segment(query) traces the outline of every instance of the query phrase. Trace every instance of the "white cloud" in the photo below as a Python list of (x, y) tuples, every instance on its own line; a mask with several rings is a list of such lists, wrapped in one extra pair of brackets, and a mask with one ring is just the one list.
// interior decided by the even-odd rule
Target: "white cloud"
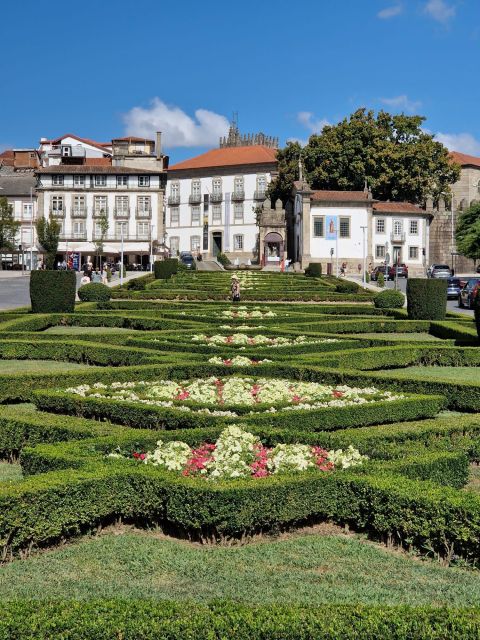
[(224, 116), (205, 109), (196, 109), (193, 119), (178, 107), (168, 105), (156, 96), (151, 102), (150, 108), (134, 107), (123, 116), (126, 135), (133, 135), (141, 137), (153, 137), (156, 131), (162, 131), (163, 144), (167, 147), (216, 146), (220, 136), (228, 134), (229, 120)]
[(313, 112), (302, 111), (297, 114), (297, 120), (308, 130), (313, 134), (315, 133), (319, 133), (322, 131), (323, 127), (330, 124), (328, 120), (324, 119), (315, 119)]
[(478, 140), (472, 135), (468, 133), (453, 134), (445, 133), (435, 133), (435, 139), (445, 145), (450, 151), (456, 151), (475, 156), (480, 156), (480, 141)]
[(377, 13), (377, 17), (381, 19), (389, 19), (395, 17), (399, 15), (403, 12), (403, 6), (400, 2), (399, 4), (384, 8)]
[(444, 0), (429, 0), (424, 7), (424, 13), (436, 21), (445, 24), (452, 18), (454, 17), (456, 10), (455, 6), (450, 4)]
[(419, 101), (414, 101), (409, 99), (407, 95), (403, 94), (395, 97), (389, 98), (382, 98), (381, 101), (384, 104), (395, 109), (400, 109), (407, 112), (412, 113), (416, 111), (423, 104)]

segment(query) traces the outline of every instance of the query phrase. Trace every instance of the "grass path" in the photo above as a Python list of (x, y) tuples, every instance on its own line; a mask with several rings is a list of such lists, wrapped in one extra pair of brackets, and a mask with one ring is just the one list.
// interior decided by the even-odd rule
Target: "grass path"
[(79, 370), (92, 368), (89, 365), (76, 363), (50, 360), (0, 360), (0, 374), (35, 373), (46, 373)]
[(429, 380), (449, 382), (456, 382), (475, 383), (480, 384), (480, 367), (471, 366), (471, 367), (460, 366), (456, 367), (444, 366), (412, 366), (404, 368), (375, 371), (375, 373), (383, 373), (391, 376), (409, 379)]
[(22, 477), (22, 473), (21, 466), (17, 464), (12, 464), (5, 462), (0, 461), (0, 483), (5, 482), (9, 483), (10, 482), (19, 481)]
[(480, 581), (478, 572), (440, 566), (430, 561), (420, 561), (403, 554), (389, 551), (355, 536), (306, 534), (276, 541), (263, 541), (240, 547), (228, 548), (195, 546), (146, 533), (128, 530), (120, 535), (110, 533), (39, 554), (27, 560), (17, 560), (0, 568), (0, 599), (25, 598), (149, 598), (206, 601), (223, 598), (250, 603), (297, 603), (305, 604), (336, 603), (401, 604), (445, 606), (480, 605)]

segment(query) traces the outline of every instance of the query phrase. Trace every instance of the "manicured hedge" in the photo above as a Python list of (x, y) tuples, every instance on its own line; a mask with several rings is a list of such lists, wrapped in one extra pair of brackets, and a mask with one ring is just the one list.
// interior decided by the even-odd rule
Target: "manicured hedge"
[(162, 261), (156, 261), (154, 264), (154, 273), (156, 279), (163, 279), (167, 280), (173, 275), (177, 273), (178, 269), (178, 261), (175, 257), (170, 259), (166, 259)]
[(402, 308), (405, 301), (405, 297), (402, 292), (388, 289), (388, 290), (383, 291), (375, 296), (374, 301), (375, 307), (380, 309), (389, 308)]
[(109, 640), (115, 638), (125, 640), (387, 640), (477, 640), (480, 633), (480, 608), (453, 609), (434, 607), (343, 605), (328, 605), (304, 607), (274, 604), (261, 606), (251, 606), (236, 602), (220, 602), (206, 604), (117, 599), (113, 600), (61, 601), (19, 601), (3, 603), (0, 621), (0, 640), (19, 638), (23, 640), (50, 640), (54, 637), (64, 640)]
[(441, 320), (445, 319), (447, 299), (447, 283), (445, 279), (431, 279), (409, 278), (407, 282), (407, 308), (409, 318), (416, 320)]
[(60, 312), (73, 313), (75, 305), (76, 281), (76, 273), (73, 271), (59, 271), (40, 270), (36, 271), (32, 271), (30, 277), (30, 292), (31, 304), (33, 313), (43, 313)]
[(321, 263), (310, 263), (306, 269), (305, 270), (305, 275), (308, 277), (314, 277), (316, 278), (321, 277), (322, 273), (322, 267)]
[(78, 292), (78, 296), (82, 302), (87, 302), (91, 301), (100, 302), (105, 302), (109, 300), (111, 296), (110, 288), (105, 285), (101, 283), (92, 283), (94, 282), (83, 285), (79, 288)]

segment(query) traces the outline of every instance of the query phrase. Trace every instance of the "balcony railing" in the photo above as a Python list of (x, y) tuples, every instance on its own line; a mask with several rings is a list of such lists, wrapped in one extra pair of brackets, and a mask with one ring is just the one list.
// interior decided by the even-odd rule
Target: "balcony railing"
[(245, 198), (245, 194), (244, 190), (235, 190), (231, 195), (231, 200), (234, 201), (243, 201)]
[(255, 190), (254, 195), (254, 199), (257, 200), (264, 201), (266, 198), (266, 191), (264, 190)]
[(108, 216), (108, 206), (104, 206), (106, 207), (94, 207), (93, 212), (93, 217), (96, 218), (102, 217), (104, 216)]
[(123, 219), (128, 219), (130, 215), (130, 208), (114, 208), (114, 217), (118, 219), (120, 218)]
[(199, 204), (200, 204), (202, 200), (202, 198), (201, 194), (191, 194), (189, 197), (189, 204), (194, 204), (192, 205)]
[(136, 213), (136, 217), (139, 218), (143, 219), (147, 219), (151, 218), (152, 211), (151, 208), (146, 209), (144, 208), (138, 208), (137, 206)]
[(168, 198), (168, 205), (173, 206), (179, 205), (180, 203), (180, 196), (178, 195), (170, 195)]
[[(150, 234), (124, 232), (123, 237), (123, 241), (139, 241), (150, 242)], [(116, 242), (120, 243), (122, 239), (121, 233), (117, 231), (109, 234), (106, 234), (103, 238), (103, 242)], [(96, 234), (94, 231), (92, 238), (93, 242), (101, 239), (101, 234)]]
[(87, 239), (87, 232), (85, 231), (81, 232), (77, 231), (78, 232), (72, 231), (65, 231), (67, 232), (62, 232), (60, 235), (60, 240), (64, 241), (67, 240), (79, 240), (86, 241)]
[(74, 218), (86, 218), (87, 216), (87, 208), (85, 207), (72, 207), (71, 210), (71, 217)]
[(210, 200), (213, 204), (214, 203), (222, 202), (223, 198), (223, 193), (221, 192), (214, 192), (210, 194)]
[(394, 243), (404, 243), (406, 238), (406, 236), (405, 232), (402, 232), (398, 233), (392, 232), (390, 238), (391, 236), (391, 242)]
[(65, 210), (63, 209), (51, 209), (50, 211), (50, 215), (54, 218), (64, 218), (65, 216)]

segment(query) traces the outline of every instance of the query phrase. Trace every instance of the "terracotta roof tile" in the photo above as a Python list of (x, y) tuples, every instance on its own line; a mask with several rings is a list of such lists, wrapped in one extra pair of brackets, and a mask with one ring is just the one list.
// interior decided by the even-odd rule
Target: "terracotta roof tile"
[(480, 167), (480, 157), (469, 155), (454, 151), (450, 152), (450, 157), (456, 162), (462, 166), (466, 166), (468, 165), (473, 166)]
[(89, 145), (100, 149), (105, 152), (106, 151), (105, 147), (111, 146), (111, 143), (99, 142), (89, 139), (81, 137), (71, 133), (67, 133), (55, 139), (47, 140), (40, 141), (40, 144), (49, 144), (58, 145), (65, 138), (70, 137)]
[(198, 169), (215, 167), (262, 164), (277, 164), (276, 156), (277, 150), (263, 145), (251, 145), (253, 146), (233, 147), (214, 149), (193, 158), (178, 163), (170, 167), (168, 171)]
[(327, 202), (331, 201), (344, 202), (368, 202), (368, 194), (363, 191), (330, 190), (314, 190), (311, 199), (315, 201)]
[(159, 170), (155, 171), (153, 170), (137, 169), (125, 167), (108, 166), (95, 164), (93, 165), (58, 165), (39, 168), (35, 173), (42, 174), (62, 174), (66, 175), (73, 174), (119, 174), (142, 175), (159, 175), (165, 172)]
[(109, 157), (105, 158), (90, 158), (86, 157), (84, 160), (85, 165), (90, 166), (111, 166), (113, 160)]
[(399, 213), (403, 212), (408, 213), (425, 213), (425, 210), (418, 206), (412, 203), (406, 202), (377, 202), (373, 204), (373, 209), (377, 212), (394, 213), (398, 212)]

